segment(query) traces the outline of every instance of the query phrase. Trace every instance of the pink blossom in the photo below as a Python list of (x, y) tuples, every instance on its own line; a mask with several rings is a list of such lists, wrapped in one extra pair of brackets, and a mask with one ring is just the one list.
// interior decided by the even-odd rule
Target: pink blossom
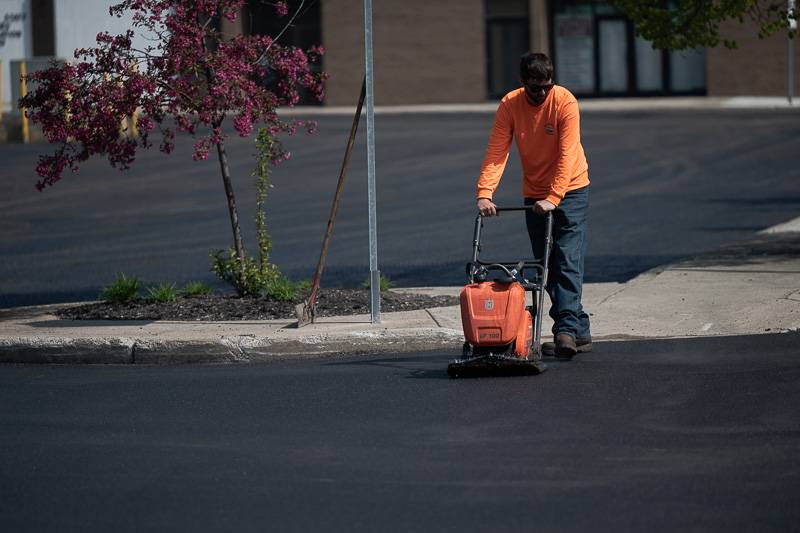
[[(230, 116), (237, 134), (247, 137), (258, 127), (266, 127), (271, 134), (292, 134), (299, 125), (313, 132), (313, 125), (282, 122), (277, 113), (277, 107), (297, 104), (301, 87), (322, 100), (326, 74), (311, 72), (310, 67), (324, 51), (321, 47), (311, 47), (307, 52), (274, 42), (271, 36), (238, 36), (225, 41), (214, 24), (204, 24), (211, 17), (221, 16), (233, 21), (246, 4), (246, 0), (125, 0), (109, 9), (112, 16), (132, 15), (134, 29), (120, 35), (98, 33), (96, 47), (76, 50), (74, 63), (55, 65), (28, 76), (37, 82), (32, 91), (20, 101), (32, 121), (41, 124), (44, 135), (56, 145), (54, 154), (41, 156), (36, 170), (41, 179), (36, 185), (39, 190), (60, 180), (65, 169), (77, 170), (80, 164), (96, 154), (106, 157), (112, 166), (125, 169), (134, 161), (137, 149), (152, 147), (151, 137), (157, 129), (160, 133), (159, 149), (165, 153), (174, 151), (176, 130), (196, 137), (193, 158), (204, 159), (212, 146), (225, 140), (221, 125)], [(122, 117), (139, 114), (139, 136), (120, 135), (119, 126)], [(158, 40), (139, 50), (132, 47), (134, 31), (158, 36)], [(288, 14), (287, 2), (274, 2), (276, 17)], [(276, 143), (275, 163), (290, 156)], [(269, 87), (259, 81), (266, 78), (274, 80)], [(217, 47), (206, 47), (208, 42), (217, 42)]]
[(274, 10), (275, 14), (279, 17), (285, 17), (288, 13), (288, 6), (286, 2), (281, 0), (274, 3)]

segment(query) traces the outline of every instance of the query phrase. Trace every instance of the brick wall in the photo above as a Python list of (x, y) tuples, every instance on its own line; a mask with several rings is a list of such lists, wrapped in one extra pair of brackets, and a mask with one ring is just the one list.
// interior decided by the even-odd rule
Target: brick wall
[[(483, 0), (423, 0), (383, 1), (373, 1), (374, 88), (376, 105), (482, 102), (486, 100), (485, 28)], [(325, 48), (324, 69), (330, 74), (326, 92), (326, 105), (356, 105), (363, 73), (364, 49), (363, 2), (354, 0), (322, 0), (322, 43)]]
[[(785, 96), (787, 91), (787, 40), (785, 32), (762, 40), (758, 39), (758, 30), (755, 24), (747, 22), (743, 24), (733, 22), (722, 25), (720, 29), (722, 37), (737, 40), (739, 48), (731, 51), (721, 45), (707, 51), (707, 87), (709, 96)], [(795, 69), (794, 84), (794, 96), (798, 96), (800, 89), (800, 38), (795, 37), (793, 44)]]

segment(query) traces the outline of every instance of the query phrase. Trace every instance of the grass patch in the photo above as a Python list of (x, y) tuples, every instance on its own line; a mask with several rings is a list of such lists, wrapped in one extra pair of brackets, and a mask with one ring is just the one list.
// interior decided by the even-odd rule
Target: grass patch
[(313, 283), (313, 281), (309, 279), (304, 279), (296, 282), (295, 281), (295, 286), (298, 291), (302, 292), (311, 290)]
[(101, 298), (109, 302), (122, 303), (132, 301), (138, 297), (141, 286), (140, 280), (135, 276), (129, 278), (124, 273), (120, 273), (115, 281), (111, 284), (103, 288), (101, 294)]
[[(394, 283), (387, 277), (381, 273), (380, 275), (379, 288), (380, 292), (383, 292), (393, 287), (394, 287)], [(363, 288), (367, 289), (371, 289), (371, 279), (367, 278), (362, 284)]]
[(278, 275), (267, 283), (264, 291), (267, 297), (281, 301), (290, 301), (294, 299), (298, 292), (298, 284), (292, 281), (288, 278), (282, 275)]
[(202, 282), (197, 281), (187, 283), (182, 291), (185, 296), (201, 296), (208, 295), (212, 293), (211, 287)]
[(171, 302), (176, 300), (179, 295), (179, 293), (174, 283), (161, 282), (157, 285), (153, 286), (148, 289), (148, 297), (157, 302)]

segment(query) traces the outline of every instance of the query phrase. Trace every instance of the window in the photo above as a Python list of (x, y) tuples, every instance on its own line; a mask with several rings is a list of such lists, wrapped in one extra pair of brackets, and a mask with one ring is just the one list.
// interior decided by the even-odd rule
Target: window
[(556, 82), (568, 88), (574, 93), (585, 96), (668, 95), (705, 94), (705, 49), (680, 52), (671, 52), (653, 48), (650, 42), (636, 36), (631, 21), (604, 3), (575, 0), (551, 1), (555, 76)]

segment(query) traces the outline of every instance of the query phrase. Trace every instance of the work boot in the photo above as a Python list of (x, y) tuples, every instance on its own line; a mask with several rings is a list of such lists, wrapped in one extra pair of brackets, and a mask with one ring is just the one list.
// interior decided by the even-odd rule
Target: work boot
[[(575, 339), (576, 351), (578, 353), (586, 353), (592, 351), (592, 340), (590, 336), (589, 338), (579, 338)], [(541, 345), (542, 356), (547, 357), (551, 357), (556, 356), (556, 342), (546, 342)]]
[(565, 333), (560, 333), (555, 336), (555, 354), (558, 359), (571, 359), (577, 352), (577, 347), (573, 337)]

